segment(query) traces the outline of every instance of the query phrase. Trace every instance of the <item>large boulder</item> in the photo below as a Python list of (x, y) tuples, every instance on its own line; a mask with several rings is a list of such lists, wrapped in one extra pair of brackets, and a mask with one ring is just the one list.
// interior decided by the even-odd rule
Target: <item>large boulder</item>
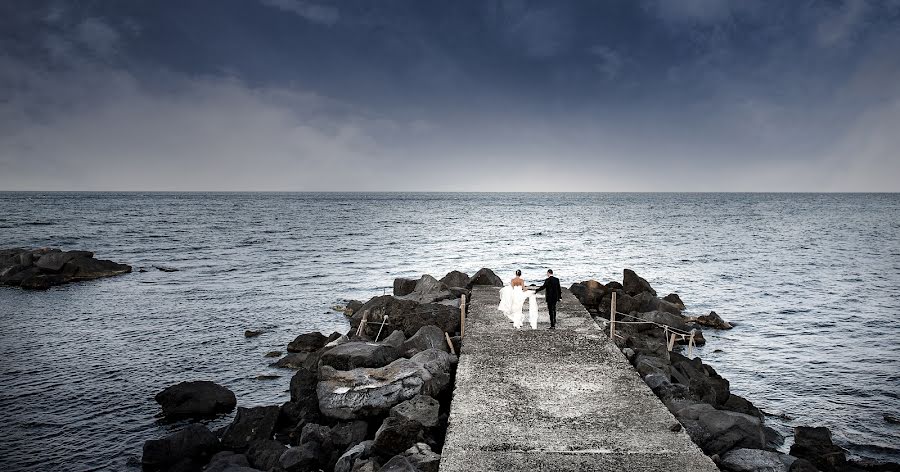
[(362, 367), (382, 367), (389, 364), (400, 357), (400, 353), (398, 349), (386, 344), (366, 342), (348, 342), (332, 348), (323, 353), (321, 357), (321, 364), (330, 366), (340, 370), (350, 370)]
[(418, 472), (438, 472), (441, 456), (433, 451), (428, 444), (422, 443), (417, 443), (402, 453), (402, 455)]
[(670, 353), (671, 374), (673, 381), (689, 387), (692, 396), (701, 401), (718, 406), (724, 405), (730, 398), (730, 388), (728, 380), (720, 376), (711, 366), (702, 363), (700, 358), (689, 359), (675, 352)]
[(679, 309), (684, 310), (685, 308), (685, 304), (677, 293), (671, 293), (662, 298), (664, 300), (673, 304), (679, 308)]
[(637, 295), (643, 292), (646, 292), (653, 296), (657, 296), (657, 293), (646, 280), (639, 276), (631, 269), (624, 269), (623, 274), (623, 282), (622, 284), (625, 292), (632, 296)]
[(162, 407), (162, 415), (170, 419), (191, 418), (200, 418), (213, 416), (219, 413), (228, 413), (236, 407), (236, 398), (233, 392), (227, 388), (209, 381), (191, 381), (181, 383), (171, 386), (156, 394), (155, 399)]
[(443, 350), (437, 349), (428, 349), (413, 356), (410, 360), (420, 366), (423, 370), (420, 374), (423, 380), (421, 393), (436, 398), (440, 397), (450, 387), (452, 380), (452, 372), (458, 361), (457, 357)]
[(404, 342), (401, 348), (401, 354), (405, 357), (411, 357), (420, 352), (430, 349), (437, 349), (449, 351), (449, 347), (446, 341), (445, 332), (433, 325), (428, 325), (421, 328), (411, 337)]
[(297, 369), (305, 365), (309, 356), (311, 355), (315, 356), (315, 353), (305, 352), (299, 352), (295, 353), (289, 353), (270, 365), (273, 367), (293, 369)]
[(213, 456), (203, 470), (205, 472), (249, 472), (258, 470), (251, 467), (246, 455), (234, 453), (233, 451), (221, 451)]
[(638, 311), (642, 312), (657, 311), (665, 312), (676, 315), (681, 315), (681, 309), (674, 304), (654, 296), (647, 292), (642, 292), (635, 297), (640, 304)]
[(399, 359), (384, 367), (374, 368), (360, 368), (347, 371), (341, 371), (329, 366), (322, 366), (319, 372), (319, 381), (317, 387), (317, 394), (320, 410), (327, 417), (346, 420), (369, 416), (377, 416), (385, 414), (394, 406), (421, 393), (425, 380), (425, 372), (421, 364), (408, 359)]
[[(623, 289), (615, 290), (616, 294), (616, 311), (620, 313), (628, 314), (639, 311), (640, 303), (637, 299), (625, 293)], [(611, 292), (605, 295), (601, 301), (599, 308), (602, 312), (607, 313), (609, 312), (611, 304)], [(621, 317), (616, 319), (622, 319)]]
[(468, 281), (466, 284), (466, 288), (470, 289), (474, 286), (478, 285), (482, 285), (498, 287), (503, 287), (504, 285), (503, 281), (490, 269), (486, 268), (482, 268), (475, 273)]
[(14, 286), (20, 286), (22, 282), (28, 279), (41, 274), (40, 269), (33, 267), (29, 267), (22, 265), (17, 265), (7, 269), (2, 277), (0, 277), (0, 282), (7, 285)]
[(367, 440), (369, 441), (364, 441), (348, 449), (338, 459), (334, 468), (334, 472), (351, 472), (355, 463), (358, 459), (362, 461), (368, 459), (372, 454), (372, 446), (375, 441)]
[(743, 448), (731, 450), (721, 455), (717, 464), (721, 469), (732, 472), (788, 472), (788, 466), (782, 458), (782, 454), (774, 452), (757, 449), (750, 449)]
[(450, 272), (440, 279), (440, 282), (446, 286), (451, 288), (456, 287), (458, 288), (465, 287), (470, 279), (469, 275), (459, 271), (454, 270)]
[(603, 299), (610, 291), (602, 284), (594, 280), (589, 280), (572, 284), (570, 290), (583, 305), (594, 308), (598, 307)]
[(422, 327), (428, 325), (436, 325), (444, 331), (453, 333), (459, 331), (460, 323), (460, 314), (458, 308), (437, 303), (421, 304), (415, 301), (386, 295), (370, 299), (351, 319), (351, 324), (355, 330), (365, 315), (368, 322), (369, 332), (374, 336), (386, 315), (392, 329), (401, 329), (407, 337), (412, 336)]
[(738, 448), (761, 449), (765, 447), (765, 435), (759, 418), (734, 412), (721, 410), (712, 410), (699, 413), (697, 422), (686, 421), (685, 427), (693, 439), (707, 455), (721, 454), (729, 450)]
[(60, 272), (67, 262), (78, 257), (88, 259), (93, 258), (94, 254), (92, 252), (82, 251), (69, 251), (61, 252), (50, 252), (41, 256), (34, 262), (34, 266), (46, 272)]
[(414, 290), (403, 298), (415, 301), (419, 303), (434, 303), (450, 299), (454, 297), (447, 286), (430, 275), (427, 274), (422, 276), (416, 284)]
[(403, 402), (397, 405), (390, 410), (390, 416), (398, 417), (403, 419), (417, 422), (427, 429), (437, 427), (439, 423), (439, 417), (440, 403), (433, 398), (425, 395), (417, 395), (411, 399)]
[[(401, 278), (395, 278), (393, 282), (393, 295), (399, 297), (408, 295), (414, 291), (416, 287), (418, 281), (417, 279)], [(355, 310), (354, 313), (359, 311), (360, 310)]]
[(198, 469), (210, 459), (220, 448), (219, 441), (214, 434), (204, 426), (196, 424), (190, 424), (183, 429), (167, 436), (162, 439), (146, 441), (143, 447), (142, 462), (143, 469), (147, 471), (168, 470), (171, 466), (179, 464), (183, 467), (191, 464)]
[(377, 454), (383, 457), (390, 457), (399, 454), (420, 442), (424, 442), (425, 428), (417, 421), (395, 416), (389, 416), (383, 422), (381, 426), (376, 433), (374, 440), (373, 449)]
[(732, 328), (732, 325), (720, 317), (715, 311), (711, 311), (708, 315), (703, 315), (696, 318), (696, 322), (701, 325), (711, 327), (715, 329), (722, 329), (726, 330)]
[(394, 330), (388, 337), (384, 338), (381, 342), (398, 350), (403, 351), (402, 347), (406, 340), (406, 336), (402, 330)]
[(323, 347), (329, 342), (329, 338), (319, 332), (312, 332), (299, 335), (291, 342), (287, 345), (287, 351), (291, 353), (308, 352), (313, 352), (317, 351)]
[(279, 459), (279, 469), (275, 470), (282, 470), (286, 472), (303, 472), (320, 470), (319, 464), (322, 454), (319, 443), (314, 442), (309, 442), (287, 449)]
[(278, 406), (248, 408), (238, 407), (235, 419), (223, 432), (221, 441), (223, 446), (228, 449), (239, 452), (245, 451), (251, 442), (258, 440), (265, 440), (273, 438), (275, 428), (279, 417), (280, 411)]
[(255, 468), (261, 470), (270, 470), (277, 465), (281, 456), (288, 448), (279, 441), (272, 439), (264, 439), (250, 442), (246, 452), (246, 456), (250, 465)]
[(794, 428), (794, 443), (790, 449), (790, 455), (807, 460), (822, 472), (831, 472), (843, 470), (847, 463), (845, 452), (842, 448), (833, 443), (830, 430), (824, 427), (809, 427), (799, 426)]

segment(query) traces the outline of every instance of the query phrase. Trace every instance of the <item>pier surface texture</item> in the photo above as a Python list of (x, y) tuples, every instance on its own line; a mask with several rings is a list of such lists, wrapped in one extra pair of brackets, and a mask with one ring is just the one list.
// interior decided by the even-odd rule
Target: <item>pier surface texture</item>
[(539, 298), (539, 329), (531, 330), (528, 324), (518, 331), (498, 309), (499, 293), (496, 287), (476, 286), (472, 292), (449, 421), (449, 427), (440, 465), (440, 472), (510, 471), (670, 471), (713, 472), (719, 469), (700, 450), (682, 429), (671, 431), (677, 421), (640, 378), (621, 353), (598, 327), (578, 300), (566, 289), (558, 306), (558, 330), (546, 330), (549, 323), (544, 298)]

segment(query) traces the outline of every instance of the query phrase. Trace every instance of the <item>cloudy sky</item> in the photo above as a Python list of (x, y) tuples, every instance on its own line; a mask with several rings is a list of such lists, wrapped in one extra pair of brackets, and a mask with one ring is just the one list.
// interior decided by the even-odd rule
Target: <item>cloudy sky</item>
[(541, 1), (505, 0), (379, 0), (65, 1), (19, 0), (0, 3), (0, 190), (205, 190), (654, 191), (900, 191), (900, 0), (796, 1), (697, 0)]

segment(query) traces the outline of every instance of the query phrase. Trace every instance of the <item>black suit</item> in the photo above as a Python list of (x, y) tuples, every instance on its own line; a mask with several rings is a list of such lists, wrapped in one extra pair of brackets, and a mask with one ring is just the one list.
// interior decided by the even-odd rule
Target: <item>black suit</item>
[(546, 301), (549, 313), (551, 327), (555, 327), (556, 323), (556, 305), (559, 300), (561, 300), (561, 288), (559, 280), (553, 276), (549, 276), (544, 282), (535, 292), (539, 292), (546, 289)]

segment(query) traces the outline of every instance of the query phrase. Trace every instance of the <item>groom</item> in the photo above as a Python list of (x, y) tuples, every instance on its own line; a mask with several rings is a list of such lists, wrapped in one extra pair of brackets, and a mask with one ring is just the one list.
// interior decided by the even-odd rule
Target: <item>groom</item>
[(556, 306), (558, 301), (561, 300), (561, 289), (559, 280), (553, 276), (553, 272), (552, 269), (547, 269), (547, 278), (544, 282), (543, 285), (536, 289), (536, 293), (546, 289), (546, 301), (548, 308), (550, 320), (550, 325), (549, 329), (555, 329), (556, 321)]

